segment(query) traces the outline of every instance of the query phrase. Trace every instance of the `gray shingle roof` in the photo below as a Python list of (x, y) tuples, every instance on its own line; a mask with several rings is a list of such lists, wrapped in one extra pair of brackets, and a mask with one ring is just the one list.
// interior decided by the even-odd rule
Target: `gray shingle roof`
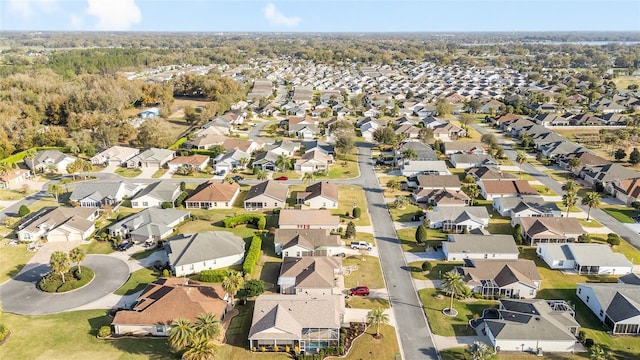
[(512, 235), (483, 235), (461, 234), (453, 234), (448, 236), (451, 241), (446, 242), (446, 247), (449, 252), (486, 253), (501, 253), (518, 254), (519, 252)]
[(173, 266), (181, 266), (245, 253), (245, 243), (243, 239), (230, 232), (218, 231), (208, 231), (206, 232), (191, 234), (182, 234), (168, 239), (167, 245), (165, 248), (168, 254), (170, 262)]

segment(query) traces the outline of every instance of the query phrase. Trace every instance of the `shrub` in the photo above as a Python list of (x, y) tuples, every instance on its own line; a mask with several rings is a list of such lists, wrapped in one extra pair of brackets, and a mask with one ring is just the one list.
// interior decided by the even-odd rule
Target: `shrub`
[(258, 279), (251, 279), (245, 283), (242, 289), (238, 291), (238, 296), (242, 298), (254, 297), (264, 293), (265, 289), (265, 285), (263, 281)]
[(18, 214), (21, 217), (23, 217), (31, 213), (30, 209), (25, 205), (22, 205), (19, 207)]
[(432, 264), (428, 261), (424, 261), (421, 266), (422, 271), (430, 271), (432, 268)]
[(619, 235), (615, 233), (609, 233), (607, 239), (607, 241), (611, 246), (615, 246), (620, 245), (621, 241), (621, 239)]
[(356, 235), (356, 227), (354, 223), (350, 221), (347, 225), (345, 233), (345, 237), (348, 238), (354, 238)]
[(473, 298), (477, 299), (481, 299), (482, 298), (482, 294), (477, 292), (475, 293), (473, 293)]
[(163, 202), (162, 201), (161, 206), (163, 209), (173, 208), (173, 203), (171, 202)]
[(251, 244), (248, 251), (243, 264), (243, 270), (245, 274), (251, 274), (254, 268), (260, 257), (262, 240), (259, 236), (254, 236), (252, 239)]
[(266, 217), (263, 216), (259, 218), (256, 224), (258, 230), (262, 231), (265, 229), (266, 225)]
[(521, 245), (523, 243), (522, 228), (521, 224), (516, 224), (514, 227), (513, 232), (513, 236), (515, 241), (517, 245)]
[(585, 331), (581, 330), (580, 330), (578, 334), (578, 337), (577, 338), (579, 342), (583, 342), (585, 340), (586, 336), (586, 335)]
[(354, 207), (352, 211), (352, 217), (355, 218), (360, 218), (361, 214), (361, 209), (358, 207)]
[(65, 281), (63, 284), (61, 275), (52, 272), (42, 278), (38, 284), (40, 290), (51, 293), (61, 293), (77, 289), (89, 283), (94, 277), (94, 272), (88, 267), (81, 266), (82, 271), (80, 273), (75, 265), (69, 272), (65, 274)]
[(591, 237), (589, 233), (584, 233), (586, 234), (583, 234), (578, 237), (578, 241), (581, 243), (590, 243), (591, 241)]
[(170, 276), (170, 273), (168, 269), (163, 269), (162, 272), (162, 277), (165, 277), (166, 278)]
[(9, 332), (9, 331), (8, 327), (4, 324), (0, 324), (0, 342), (2, 342), (7, 336)]
[(263, 230), (266, 225), (266, 219), (263, 215), (257, 214), (242, 214), (227, 218), (223, 220), (223, 224), (225, 228), (232, 228), (238, 225), (245, 224), (252, 224), (258, 227), (260, 226), (261, 218), (263, 222), (264, 220)]
[(639, 210), (640, 210), (640, 201), (635, 201), (631, 203), (631, 206), (636, 209)]
[(427, 240), (428, 235), (428, 231), (425, 225), (423, 224), (422, 224), (418, 226), (416, 230), (415, 237), (417, 243), (422, 244), (426, 242)]
[(198, 280), (204, 282), (210, 282), (215, 283), (222, 282), (224, 279), (228, 274), (228, 270), (224, 269), (217, 269), (213, 270), (204, 270), (199, 273)]
[(463, 180), (463, 182), (470, 184), (474, 184), (476, 182), (474, 177), (471, 175), (466, 175)]
[(183, 193), (186, 189), (186, 184), (183, 180), (181, 183), (180, 181), (180, 189)]
[(180, 195), (178, 197), (175, 202), (177, 208), (182, 206), (185, 199), (187, 198), (188, 194), (186, 191), (182, 191)]
[(101, 326), (98, 331), (97, 336), (100, 338), (104, 338), (109, 336), (110, 334), (111, 336), (111, 330), (110, 326)]
[(591, 348), (594, 344), (594, 340), (590, 338), (586, 338), (584, 342), (584, 346), (587, 348)]

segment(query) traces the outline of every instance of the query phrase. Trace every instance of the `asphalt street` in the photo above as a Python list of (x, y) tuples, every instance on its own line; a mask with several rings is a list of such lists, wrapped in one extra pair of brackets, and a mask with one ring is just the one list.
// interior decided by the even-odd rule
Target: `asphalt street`
[(44, 315), (62, 312), (94, 302), (112, 293), (123, 285), (129, 279), (130, 269), (127, 263), (113, 256), (99, 255), (88, 255), (81, 265), (91, 268), (95, 274), (94, 280), (84, 287), (70, 292), (59, 294), (51, 294), (38, 290), (36, 286), (41, 277), (50, 271), (50, 266), (46, 264), (41, 264), (21, 273), (17, 276), (0, 286), (0, 295), (4, 312), (22, 315)]
[(383, 192), (376, 177), (371, 156), (371, 144), (365, 143), (358, 143), (359, 155), (360, 177), (352, 182), (363, 187), (367, 201), (368, 210), (373, 224), (374, 235), (393, 312), (397, 321), (397, 330), (403, 354), (402, 358), (407, 360), (420, 359), (438, 359), (439, 357), (432, 338), (431, 331), (415, 288), (402, 251), (391, 216), (384, 200)]
[[(590, 213), (591, 217), (610, 229), (613, 232), (619, 235), (635, 247), (640, 249), (640, 235), (636, 233), (618, 221), (602, 210), (596, 208), (592, 208)], [(536, 168), (530, 164), (524, 163), (522, 166), (522, 171), (529, 174), (544, 185), (558, 194), (563, 194), (562, 184)], [(517, 154), (511, 145), (507, 144), (503, 144), (505, 150), (505, 154), (511, 161), (515, 162)], [(482, 134), (489, 133), (487, 129), (477, 123), (471, 126)], [(588, 207), (582, 205), (578, 201), (578, 208), (587, 213)], [(502, 135), (496, 134), (498, 137)]]

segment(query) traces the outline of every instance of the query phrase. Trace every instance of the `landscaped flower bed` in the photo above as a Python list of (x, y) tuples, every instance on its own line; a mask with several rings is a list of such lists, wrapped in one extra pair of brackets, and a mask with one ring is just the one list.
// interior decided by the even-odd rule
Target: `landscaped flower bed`
[(59, 274), (51, 272), (43, 277), (38, 284), (40, 290), (52, 293), (62, 293), (77, 289), (86, 285), (94, 278), (94, 273), (91, 268), (81, 266), (79, 272), (77, 266), (73, 266), (64, 276), (64, 283), (62, 280), (62, 276)]

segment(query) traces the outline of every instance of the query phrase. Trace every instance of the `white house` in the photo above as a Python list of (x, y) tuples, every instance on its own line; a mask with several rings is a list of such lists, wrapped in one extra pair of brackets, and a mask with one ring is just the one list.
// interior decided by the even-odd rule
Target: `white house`
[(148, 208), (131, 215), (123, 219), (108, 227), (109, 234), (113, 236), (121, 236), (126, 239), (139, 243), (145, 243), (147, 240), (157, 242), (172, 234), (177, 226), (188, 219), (190, 215), (190, 211), (185, 211), (173, 209)]
[(243, 151), (238, 149), (234, 149), (224, 154), (219, 154), (214, 160), (214, 171), (218, 174), (222, 174), (231, 173), (234, 169), (243, 167), (243, 161), (245, 165), (249, 163), (250, 155)]
[(132, 197), (142, 189), (142, 185), (130, 183), (123, 181), (111, 182), (91, 181), (89, 182), (82, 182), (77, 185), (69, 198), (70, 201), (79, 203), (81, 207), (95, 207), (100, 208), (107, 204), (114, 206), (118, 205), (124, 197)]
[(517, 259), (520, 254), (514, 240), (513, 236), (496, 234), (490, 235), (460, 234), (448, 234), (448, 241), (443, 241), (442, 244), (444, 256), (447, 261), (459, 261), (463, 259)]
[(134, 208), (162, 207), (162, 203), (173, 203), (181, 193), (179, 184), (165, 181), (159, 181), (149, 185), (144, 189), (138, 193), (135, 197), (131, 199), (131, 207)]
[(184, 167), (191, 168), (197, 171), (201, 172), (205, 170), (211, 160), (209, 156), (197, 154), (186, 156), (179, 156), (172, 159), (167, 162), (168, 167), (171, 172), (176, 172), (180, 167)]
[(318, 209), (323, 208), (334, 209), (338, 208), (338, 193), (339, 195), (338, 187), (335, 183), (327, 181), (321, 181), (309, 186), (302, 192), (298, 192), (296, 196), (297, 204), (305, 205), (310, 208)]
[(544, 260), (552, 269), (567, 270), (572, 270), (579, 274), (617, 275), (631, 273), (634, 265), (622, 254), (614, 253), (608, 245), (591, 243), (539, 243), (536, 251), (538, 256)]
[(274, 236), (274, 245), (275, 253), (284, 257), (291, 256), (333, 256), (344, 252), (344, 244), (339, 235), (333, 235), (329, 229), (306, 229), (302, 230), (296, 229), (276, 229)]
[(244, 258), (245, 248), (245, 243), (243, 239), (230, 232), (220, 231), (209, 231), (193, 234), (181, 234), (169, 239), (165, 247), (169, 263), (175, 276), (183, 276), (191, 274), (198, 273), (203, 270), (216, 269), (242, 264)]
[(436, 175), (450, 175), (450, 173), (445, 162), (440, 160), (432, 161), (409, 160), (405, 160), (400, 167), (402, 175), (407, 177), (422, 174), (427, 175), (431, 174)]
[(94, 165), (111, 165), (124, 166), (128, 160), (139, 154), (140, 150), (135, 148), (120, 146), (113, 146), (93, 156), (90, 160)]
[(28, 168), (34, 172), (43, 172), (53, 168), (59, 173), (67, 173), (66, 169), (68, 165), (76, 161), (76, 157), (64, 154), (58, 150), (42, 150), (37, 152), (33, 158), (29, 158), (25, 157), (24, 161)]
[(128, 168), (153, 168), (158, 169), (160, 168), (175, 156), (175, 152), (171, 150), (155, 148), (151, 148), (129, 159), (126, 163)]
[(613, 283), (579, 283), (577, 286), (576, 294), (601, 322), (606, 325), (613, 334), (630, 335), (635, 335), (640, 334), (640, 292), (640, 286), (636, 285)]
[(465, 230), (484, 229), (489, 223), (489, 216), (486, 207), (480, 206), (476, 207), (474, 206), (457, 206), (453, 207), (439, 207), (437, 211), (427, 213), (426, 215), (430, 222), (430, 228), (437, 229), (443, 229), (443, 231), (449, 231), (462, 232)]

